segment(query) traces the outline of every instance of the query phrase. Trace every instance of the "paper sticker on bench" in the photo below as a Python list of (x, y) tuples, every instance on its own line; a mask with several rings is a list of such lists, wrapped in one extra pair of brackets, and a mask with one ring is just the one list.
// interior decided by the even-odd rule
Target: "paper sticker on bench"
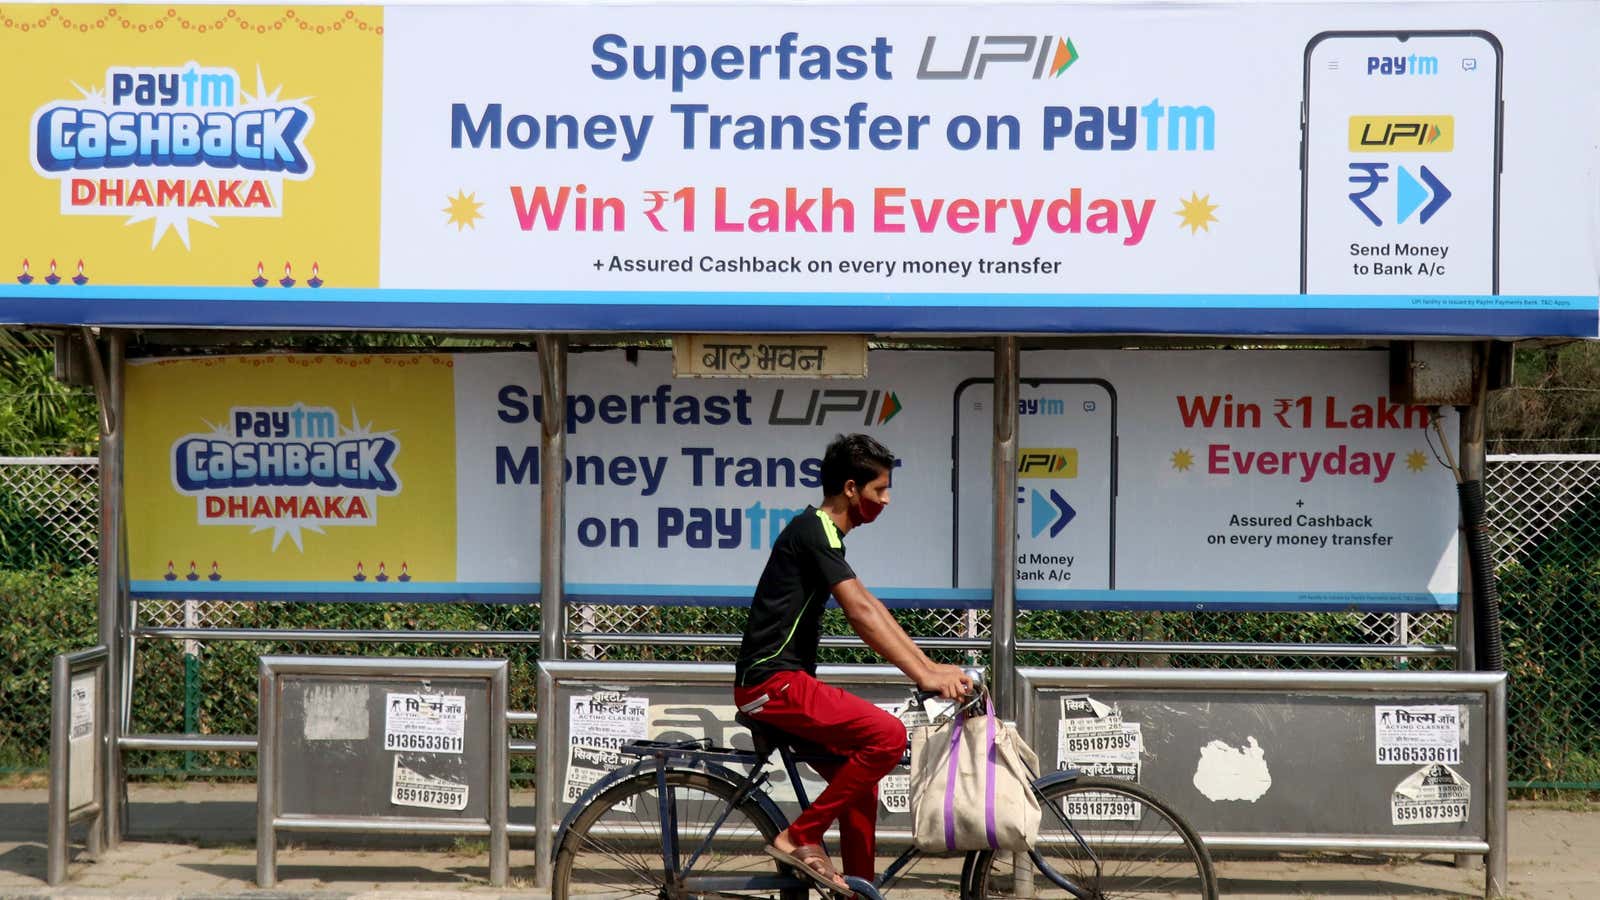
[(386, 706), (384, 748), (393, 751), (436, 752), (460, 754), (464, 749), (465, 719), (465, 697), (457, 695), (407, 693), (387, 693)]

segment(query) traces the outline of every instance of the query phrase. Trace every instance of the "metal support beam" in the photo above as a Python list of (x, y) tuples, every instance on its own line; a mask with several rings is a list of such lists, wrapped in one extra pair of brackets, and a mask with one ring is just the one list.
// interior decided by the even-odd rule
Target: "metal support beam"
[[(1486, 461), (1487, 347), (1480, 352), (1474, 368), (1480, 373), (1476, 381), (1471, 405), (1457, 408), (1460, 422), (1459, 450), (1461, 475), (1464, 480), (1482, 480), (1485, 474)], [(1457, 668), (1462, 671), (1476, 671), (1476, 632), (1475, 619), (1477, 586), (1474, 582), (1463, 539), (1459, 556), (1459, 578), (1458, 607), (1455, 619), (1455, 643), (1458, 649)]]
[(118, 740), (125, 728), (128, 687), (132, 674), (128, 669), (125, 567), (123, 557), (123, 360), (127, 338), (120, 332), (106, 331), (109, 361), (102, 357), (94, 332), (85, 326), (81, 332), (99, 407), (100, 443), (99, 455), (100, 503), (98, 602), (99, 643), (108, 648), (107, 719), (102, 750), (105, 755), (101, 844), (107, 849), (117, 848), (126, 825), (125, 776)]
[(1018, 406), (1020, 355), (1018, 339), (1012, 335), (997, 339), (994, 358), (993, 533), (991, 656), (992, 675), (991, 690), (997, 711), (1003, 717), (1012, 715), (1015, 690), (1015, 611), (1016, 495), (1019, 410)]
[[(556, 661), (566, 658), (564, 588), (565, 482), (560, 476), (540, 478), (541, 517), (540, 574), (541, 596), (541, 661)], [(556, 771), (560, 763), (556, 760), (554, 734), (557, 717), (552, 691), (545, 690), (546, 681), (541, 677), (536, 698), (538, 716), (535, 794), (535, 819), (539, 826), (535, 842), (535, 887), (549, 887), (551, 874), (552, 829), (555, 813)], [(565, 463), (567, 372), (567, 338), (562, 335), (539, 335), (537, 343), (543, 402), (541, 421), (541, 472), (562, 473)]]

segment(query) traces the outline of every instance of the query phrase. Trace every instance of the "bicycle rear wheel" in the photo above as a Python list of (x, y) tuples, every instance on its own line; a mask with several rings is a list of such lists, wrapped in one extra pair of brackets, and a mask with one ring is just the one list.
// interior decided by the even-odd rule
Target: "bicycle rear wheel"
[[(728, 811), (738, 786), (698, 771), (673, 769), (666, 773), (668, 800), (675, 825), (670, 834), (677, 847), (678, 867), (686, 867), (696, 852), (703, 850), (691, 865), (690, 878), (728, 879), (712, 889), (698, 890), (666, 875), (664, 848), (670, 843), (661, 821), (660, 791), (655, 770), (645, 771), (602, 792), (578, 815), (564, 836), (553, 865), (552, 900), (581, 897), (585, 900), (606, 900), (641, 897), (741, 897), (804, 900), (807, 892), (790, 877), (781, 880), (792, 886), (741, 888), (727, 886), (761, 877), (772, 883), (785, 873), (782, 866), (763, 852), (781, 828), (752, 797)], [(728, 814), (707, 846), (706, 835), (724, 811)]]
[(1188, 824), (1159, 799), (1138, 784), (1105, 778), (1084, 777), (1047, 786), (1040, 794), (1042, 809), (1038, 845), (1033, 853), (1021, 857), (1025, 868), (1019, 872), (1014, 864), (1018, 854), (983, 852), (975, 858), (969, 896), (997, 898), (1019, 897), (1068, 898), (1076, 896), (1055, 879), (1066, 881), (1093, 900), (1153, 900), (1157, 898), (1217, 898), (1217, 886), (1210, 856)]

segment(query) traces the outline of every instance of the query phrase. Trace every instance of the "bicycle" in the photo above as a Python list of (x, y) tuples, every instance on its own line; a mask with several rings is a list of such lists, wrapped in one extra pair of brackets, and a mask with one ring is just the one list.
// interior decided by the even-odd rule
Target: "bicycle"
[[(809, 804), (797, 770), (801, 762), (837, 760), (834, 756), (797, 749), (797, 740), (740, 714), (735, 719), (752, 733), (754, 752), (712, 746), (708, 739), (674, 742), (634, 741), (617, 752), (638, 760), (613, 771), (589, 787), (564, 818), (556, 838), (552, 897), (642, 896), (673, 900), (702, 897), (757, 897), (804, 900), (815, 888), (762, 850), (790, 821), (767, 791), (772, 753), (777, 752), (802, 809)], [(1164, 802), (1136, 783), (1081, 775), (1076, 769), (1036, 776), (1031, 785), (1042, 807), (1039, 840), (1029, 854), (975, 850), (961, 854), (960, 894), (962, 898), (1064, 896), (1087, 900), (1169, 897), (1217, 898), (1217, 884), (1210, 856), (1194, 830)], [(924, 854), (913, 846), (904, 851), (872, 884), (853, 876), (845, 879), (858, 897), (879, 900)], [(932, 694), (914, 691), (908, 706), (921, 710)], [(982, 704), (981, 689), (961, 706), (962, 712)], [(749, 775), (738, 775), (730, 766), (749, 766)]]

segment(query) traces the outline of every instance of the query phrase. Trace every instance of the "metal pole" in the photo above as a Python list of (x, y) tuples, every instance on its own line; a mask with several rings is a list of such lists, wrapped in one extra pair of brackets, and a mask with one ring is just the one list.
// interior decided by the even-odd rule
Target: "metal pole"
[(100, 518), (98, 557), (98, 609), (99, 643), (108, 648), (107, 677), (108, 711), (102, 751), (105, 755), (102, 814), (104, 848), (113, 849), (119, 845), (126, 822), (125, 778), (118, 741), (123, 729), (124, 688), (123, 667), (127, 633), (123, 619), (122, 550), (122, 464), (123, 362), (125, 335), (108, 330), (109, 364), (102, 357), (92, 330), (85, 328), (81, 331), (100, 410), (99, 488)]
[(490, 827), (489, 850), (489, 879), (492, 886), (505, 887), (509, 876), (509, 755), (507, 709), (508, 701), (508, 672), (503, 666), (490, 680), (491, 721), (490, 728), (490, 767), (492, 780), (489, 795), (489, 821)]
[(1486, 862), (1486, 898), (1505, 898), (1508, 886), (1508, 829), (1507, 806), (1508, 783), (1507, 761), (1506, 684), (1503, 674), (1500, 681), (1489, 694), (1488, 725), (1489, 781), (1487, 786), (1486, 837), (1489, 847)]
[(68, 786), (69, 763), (70, 701), (63, 702), (63, 698), (69, 698), (71, 689), (70, 667), (66, 655), (57, 655), (53, 661), (51, 687), (51, 746), (50, 759), (47, 846), (47, 883), (52, 886), (59, 885), (66, 879), (69, 853)]
[[(565, 659), (564, 556), (565, 514), (565, 456), (567, 373), (567, 340), (563, 335), (540, 335), (537, 340), (543, 402), (541, 421), (541, 540), (540, 551), (541, 617), (541, 662)], [(550, 883), (552, 843), (555, 816), (556, 770), (560, 764), (554, 738), (557, 713), (547, 679), (540, 676), (536, 700), (538, 713), (535, 800), (536, 839), (535, 887), (548, 887)]]
[[(1462, 480), (1482, 482), (1486, 473), (1487, 345), (1480, 345), (1473, 359), (1474, 385), (1472, 404), (1461, 409), (1460, 466)], [(1464, 545), (1459, 555), (1465, 589), (1459, 597), (1456, 621), (1456, 642), (1458, 649), (1458, 670), (1475, 672), (1477, 651), (1476, 618), (1477, 598), (1480, 588), (1474, 578)], [(1489, 751), (1492, 756), (1498, 753), (1501, 759), (1498, 794), (1503, 818), (1505, 797), (1504, 764), (1506, 732), (1501, 726), (1497, 742), (1492, 724)], [(1488, 827), (1491, 851), (1486, 863), (1486, 878), (1491, 884), (1496, 880), (1492, 868), (1496, 842), (1493, 822)], [(1455, 860), (1457, 868), (1471, 868), (1477, 864), (1478, 858), (1460, 853)], [(1493, 818), (1496, 789), (1492, 783), (1489, 788), (1489, 817)], [(1505, 845), (1502, 834), (1499, 846), (1503, 866)], [(1500, 871), (1499, 885), (1504, 888), (1503, 867)], [(1500, 896), (1491, 890), (1486, 896)]]
[(540, 367), (543, 402), (541, 421), (541, 476), (540, 480), (541, 514), (540, 576), (541, 590), (541, 660), (565, 659), (564, 558), (565, 514), (565, 460), (567, 369), (567, 340), (562, 335), (540, 335), (538, 339), (538, 358)]
[(537, 676), (536, 701), (540, 709), (536, 731), (535, 858), (534, 881), (536, 887), (549, 888), (552, 876), (554, 844), (555, 792), (557, 788), (555, 772), (557, 754), (553, 746), (555, 731), (555, 680), (549, 669), (541, 663)]
[[(1464, 537), (1458, 540), (1458, 562), (1459, 580), (1458, 605), (1455, 621), (1455, 643), (1457, 647), (1457, 668), (1461, 671), (1476, 671), (1475, 600), (1476, 590), (1467, 556)], [(1481, 402), (1469, 406), (1457, 407), (1460, 429), (1460, 466), (1464, 481), (1483, 477), (1485, 464), (1485, 426), (1484, 407)]]
[(1013, 336), (998, 338), (995, 349), (994, 376), (993, 512), (994, 534), (992, 577), (991, 663), (993, 674), (991, 690), (998, 715), (1006, 716), (1012, 711), (1016, 647), (1015, 632), (1016, 485), (1019, 412), (1018, 408), (1020, 355), (1018, 339)]
[(273, 888), (276, 884), (276, 856), (277, 846), (275, 824), (277, 813), (277, 758), (273, 746), (276, 739), (277, 675), (266, 662), (262, 660), (259, 664), (258, 698), (257, 849), (257, 885), (261, 888)]
[[(1031, 684), (1023, 684), (1013, 676), (1012, 684), (1017, 688), (1015, 724), (1025, 743), (1031, 746), (1038, 746), (1038, 735), (1034, 726), (1037, 720), (1036, 707), (1037, 693)], [(1013, 895), (1018, 898), (1035, 897), (1034, 867), (1027, 853), (1012, 853)], [(1045, 773), (1032, 773), (1036, 778)]]

